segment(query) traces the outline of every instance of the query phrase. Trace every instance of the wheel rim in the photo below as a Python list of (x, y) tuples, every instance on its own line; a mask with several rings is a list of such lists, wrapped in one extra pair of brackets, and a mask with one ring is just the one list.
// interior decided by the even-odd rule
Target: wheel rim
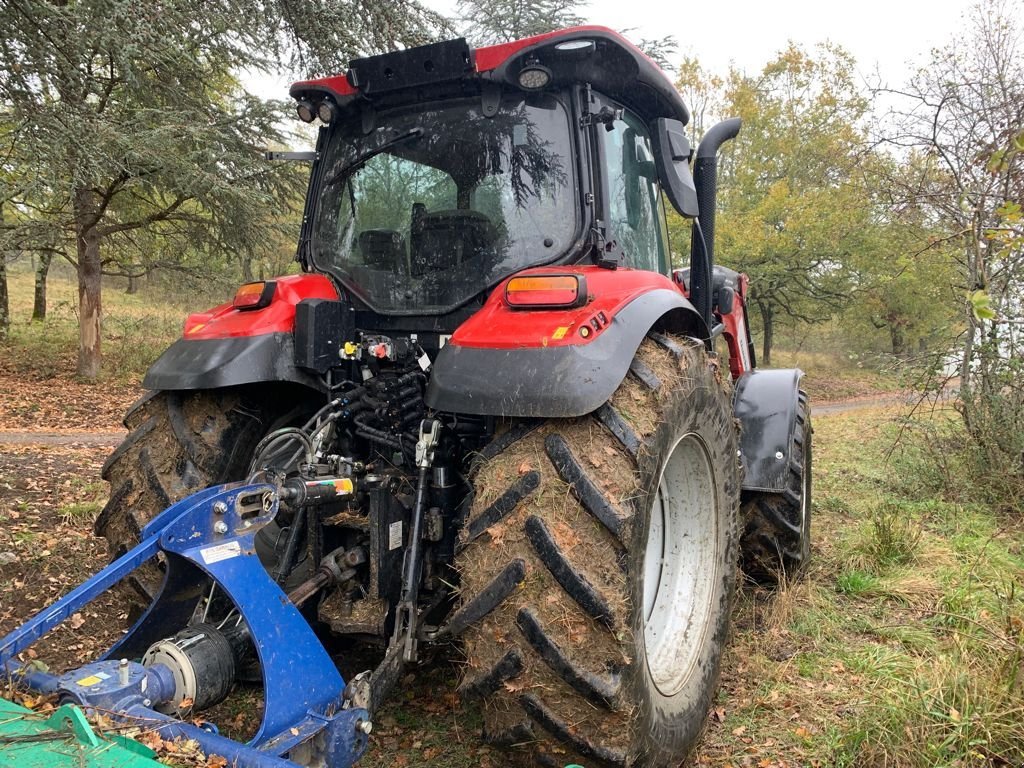
[(696, 434), (686, 434), (674, 445), (663, 468), (650, 514), (643, 570), (643, 636), (648, 673), (662, 696), (673, 696), (681, 690), (700, 656), (709, 626), (715, 587), (719, 580), (718, 542), (719, 536), (714, 471), (706, 446)]

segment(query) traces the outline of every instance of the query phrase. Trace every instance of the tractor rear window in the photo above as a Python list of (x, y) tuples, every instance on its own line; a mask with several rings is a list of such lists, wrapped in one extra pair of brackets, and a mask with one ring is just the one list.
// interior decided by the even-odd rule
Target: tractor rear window
[(451, 310), (515, 271), (555, 259), (576, 240), (578, 199), (567, 111), (557, 99), (548, 95), (508, 98), (493, 117), (483, 116), (479, 98), (378, 114), (375, 129), (364, 135), (361, 119), (335, 128), (325, 156), (314, 230), (313, 255), (317, 268), (332, 273), (373, 309), (390, 314), (442, 313)]

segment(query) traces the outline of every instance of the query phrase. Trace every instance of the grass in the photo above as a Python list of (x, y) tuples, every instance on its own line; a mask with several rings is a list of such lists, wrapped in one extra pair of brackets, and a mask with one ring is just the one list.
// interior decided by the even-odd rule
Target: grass
[[(128, 294), (116, 280), (105, 279), (103, 289), (103, 380), (129, 382), (137, 381), (156, 357), (180, 335), (184, 319), (189, 312), (198, 311), (222, 302), (230, 289), (225, 288), (222, 295), (207, 296), (189, 290), (172, 292), (156, 287), (142, 288), (137, 294)], [(77, 285), (74, 273), (65, 265), (53, 264), (48, 282), (48, 312), (45, 321), (31, 321), (34, 279), (28, 264), (15, 263), (7, 268), (12, 322), (9, 340), (3, 343), (5, 366), (10, 373), (35, 379), (67, 376), (74, 371), (77, 358), (78, 332), (78, 310)]]
[(813, 401), (820, 402), (840, 400), (861, 396), (886, 394), (900, 391), (903, 387), (899, 374), (893, 369), (876, 362), (871, 364), (851, 358), (838, 352), (810, 351), (794, 346), (784, 346), (772, 351), (771, 368), (799, 368), (806, 373), (802, 385), (810, 394)]
[(898, 433), (889, 410), (869, 410), (818, 418), (815, 424), (815, 553), (808, 573), (773, 596), (754, 590), (743, 591), (720, 704), (727, 714), (720, 723), (711, 721), (697, 764), (933, 767), (1018, 765), (1024, 763), (1024, 542), (1021, 527), (984, 504), (948, 498), (928, 482), (921, 454), (889, 451)]

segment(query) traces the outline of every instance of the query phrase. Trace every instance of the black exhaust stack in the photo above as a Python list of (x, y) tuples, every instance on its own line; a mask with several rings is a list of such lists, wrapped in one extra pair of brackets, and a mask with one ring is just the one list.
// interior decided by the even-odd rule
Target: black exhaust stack
[(741, 119), (733, 118), (718, 123), (706, 132), (697, 149), (693, 172), (699, 209), (699, 213), (692, 228), (689, 296), (691, 302), (704, 320), (709, 330), (713, 328), (712, 307), (712, 274), (714, 253), (715, 221), (717, 189), (717, 154), (722, 144), (736, 137), (741, 127)]

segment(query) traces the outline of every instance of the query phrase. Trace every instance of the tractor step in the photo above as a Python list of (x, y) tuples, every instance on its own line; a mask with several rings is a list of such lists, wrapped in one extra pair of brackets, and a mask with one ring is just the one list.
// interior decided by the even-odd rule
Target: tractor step
[(48, 715), (39, 714), (0, 697), (0, 768), (159, 768), (160, 764), (154, 760), (155, 753), (147, 747), (124, 736), (99, 734), (94, 731), (80, 708), (70, 704), (64, 704)]

